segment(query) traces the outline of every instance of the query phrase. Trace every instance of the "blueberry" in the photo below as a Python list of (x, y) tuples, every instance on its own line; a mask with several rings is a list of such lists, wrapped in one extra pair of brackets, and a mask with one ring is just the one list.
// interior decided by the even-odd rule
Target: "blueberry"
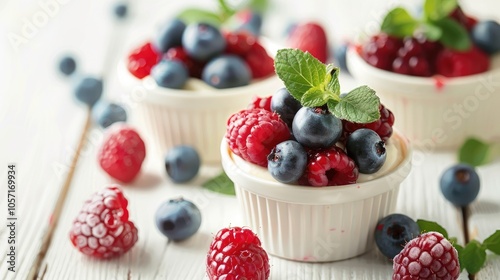
[(402, 214), (391, 214), (378, 221), (375, 231), (375, 239), (377, 246), (382, 254), (392, 260), (402, 250), (406, 243), (420, 234), (420, 229), (418, 225), (414, 220), (407, 216)]
[(126, 3), (121, 2), (119, 3), (118, 3), (114, 6), (114, 10), (113, 11), (116, 17), (120, 19), (122, 19), (126, 17), (128, 12), (128, 7)]
[(155, 48), (159, 51), (163, 53), (167, 52), (169, 48), (182, 45), (182, 40), (183, 34), (186, 28), (185, 23), (178, 19), (174, 19), (166, 22), (159, 28), (157, 33), (153, 40), (153, 44)]
[(226, 42), (220, 31), (212, 25), (205, 23), (197, 23), (188, 25), (185, 30), (182, 37), (182, 45), (190, 57), (200, 61), (206, 61), (222, 53), (226, 47)]
[(272, 96), (271, 103), (271, 111), (278, 113), (281, 118), (288, 126), (290, 129), (292, 126), (293, 118), (297, 112), (302, 106), (299, 101), (290, 94), (286, 88), (282, 88), (275, 92), (276, 93)]
[(237, 87), (247, 85), (250, 83), (252, 77), (250, 69), (244, 60), (237, 56), (233, 55), (223, 55), (211, 60), (204, 68), (202, 72), (202, 78), (205, 82), (214, 87), (220, 89)]
[(243, 11), (241, 16), (245, 19), (243, 21), (241, 24), (237, 29), (239, 31), (247, 31), (249, 32), (255, 36), (260, 36), (260, 34), (262, 26), (263, 19), (261, 14), (255, 11), (246, 10), (244, 11)]
[(500, 25), (498, 22), (491, 20), (483, 21), (476, 24), (473, 28), (471, 32), (471, 37), (474, 43), (481, 49), (489, 54), (493, 54), (500, 51)]
[(183, 88), (189, 77), (189, 73), (187, 68), (182, 62), (175, 60), (163, 60), (151, 69), (151, 75), (158, 85), (162, 87), (175, 89), (179, 89)]
[(74, 92), (77, 99), (91, 107), (99, 100), (102, 94), (103, 88), (103, 81), (92, 77), (86, 77), (79, 80), (76, 85)]
[(92, 111), (92, 116), (95, 122), (103, 128), (107, 128), (112, 124), (118, 122), (126, 122), (127, 118), (127, 114), (124, 108), (117, 104), (104, 101), (99, 101), (93, 106)]
[(447, 169), (442, 175), (440, 181), (440, 187), (443, 194), (447, 200), (457, 206), (465, 206), (474, 201), (478, 194), (480, 189), (480, 180), (478, 175), (473, 167), (467, 164), (457, 164)]
[(177, 199), (172, 199), (165, 202), (158, 208), (155, 215), (156, 225), (160, 232), (173, 241), (180, 241), (189, 238), (197, 232), (201, 224), (201, 213), (197, 206), (191, 202), (182, 198)]
[(334, 52), (335, 58), (336, 61), (340, 68), (347, 73), (349, 73), (347, 66), (346, 59), (346, 54), (348, 46), (348, 45), (344, 43), (336, 48)]
[(267, 158), (268, 160), (268, 170), (272, 176), (274, 178), (278, 181), (287, 184), (296, 182), (302, 175), (307, 165), (307, 154), (302, 145), (297, 142), (292, 140), (288, 140), (280, 143), (273, 148)]
[(171, 148), (167, 153), (165, 159), (165, 165), (167, 173), (172, 180), (177, 183), (181, 183), (186, 182), (190, 180), (196, 176), (199, 170), (200, 166), (200, 158), (196, 150), (189, 146), (182, 145)]
[(346, 147), (346, 151), (349, 157), (353, 159), (358, 167), (360, 173), (369, 174), (377, 172), (383, 165), (386, 159), (386, 154), (385, 143), (376, 132), (370, 129), (363, 128), (355, 131), (347, 138)]
[(339, 139), (342, 133), (342, 125), (341, 121), (326, 109), (319, 107), (313, 108), (307, 107), (303, 107), (297, 111), (292, 123), (292, 128), (293, 134), (296, 140), (303, 145), (310, 148), (328, 148), (335, 144)]
[(60, 60), (59, 64), (59, 68), (60, 72), (68, 76), (74, 73), (76, 69), (76, 62), (74, 58), (70, 56), (65, 56)]

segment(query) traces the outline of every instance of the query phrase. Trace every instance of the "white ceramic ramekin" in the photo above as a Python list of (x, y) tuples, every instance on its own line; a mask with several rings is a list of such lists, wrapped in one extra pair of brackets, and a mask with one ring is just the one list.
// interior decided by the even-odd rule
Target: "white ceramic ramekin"
[(245, 223), (257, 233), (261, 240), (266, 251), (273, 255), (287, 259), (306, 262), (325, 262), (341, 260), (357, 256), (366, 252), (373, 247), (375, 226), (379, 219), (394, 212), (400, 184), (407, 176), (411, 168), (411, 150), (406, 139), (396, 133), (392, 138), (401, 142), (401, 152), (404, 156), (402, 161), (387, 175), (368, 182), (343, 186), (323, 187), (310, 187), (284, 184), (250, 175), (235, 164), (234, 155), (229, 149), (225, 139), (221, 143), (222, 166), (229, 177), (234, 183), (237, 197), (243, 210)]
[(347, 65), (352, 76), (361, 84), (366, 84), (375, 89), (383, 104), (393, 112), (396, 117), (395, 127), (412, 142), (413, 146), (431, 150), (435, 148), (458, 148), (467, 137), (474, 136), (490, 141), (500, 139), (500, 126), (493, 124), (500, 106), (500, 54), (493, 58), (490, 70), (484, 73), (464, 77), (452, 78), (437, 76), (428, 78), (403, 75), (378, 69), (364, 62), (354, 46), (347, 51)]
[[(220, 163), (220, 153), (219, 149), (220, 139), (225, 135), (227, 120), (231, 115), (248, 106), (254, 96), (270, 96), (279, 88), (284, 86), (276, 75), (267, 78), (254, 81), (247, 86), (225, 89), (214, 89), (204, 84), (201, 80), (193, 79), (188, 83), (187, 88), (197, 88), (193, 90), (176, 90), (159, 87), (149, 75), (141, 80), (131, 75), (125, 67), (125, 62), (119, 66), (119, 79), (123, 86), (130, 90), (134, 103), (133, 114), (137, 116), (139, 124), (152, 136), (152, 140), (161, 151), (166, 151), (173, 146), (182, 144), (194, 146), (199, 153), (203, 163)], [(273, 54), (277, 50), (273, 47)]]

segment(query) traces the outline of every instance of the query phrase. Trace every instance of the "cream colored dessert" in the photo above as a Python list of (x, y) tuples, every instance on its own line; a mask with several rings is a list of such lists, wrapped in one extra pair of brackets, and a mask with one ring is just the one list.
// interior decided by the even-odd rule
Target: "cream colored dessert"
[[(391, 137), (386, 144), (386, 151), (387, 155), (386, 160), (384, 164), (380, 170), (375, 173), (371, 174), (361, 174), (360, 172), (357, 182), (360, 183), (367, 182), (386, 175), (393, 171), (394, 169), (400, 165), (404, 158), (404, 155), (399, 151), (403, 150), (402, 144), (399, 139), (395, 137)], [(249, 162), (236, 155), (232, 154), (235, 165), (245, 172), (253, 176), (271, 181), (275, 181), (275, 180), (268, 171), (267, 169)]]

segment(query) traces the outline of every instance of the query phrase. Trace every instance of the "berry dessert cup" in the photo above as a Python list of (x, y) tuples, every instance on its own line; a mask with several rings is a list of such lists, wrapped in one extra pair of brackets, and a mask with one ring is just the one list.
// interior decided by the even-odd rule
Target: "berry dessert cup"
[[(308, 53), (297, 50), (286, 49), (278, 51), (275, 62), (277, 73), (286, 86), (272, 95), (270, 108), (260, 107), (243, 110), (231, 116), (227, 123), (226, 135), (220, 146), (223, 169), (234, 184), (237, 198), (243, 211), (245, 224), (259, 235), (266, 252), (285, 259), (307, 262), (327, 262), (351, 258), (366, 252), (374, 246), (374, 230), (378, 220), (395, 210), (400, 184), (407, 176), (411, 168), (411, 149), (406, 138), (392, 129), (394, 118), (391, 112), (382, 105), (372, 90), (367, 87), (357, 88), (344, 95), (340, 95), (340, 86), (338, 82), (338, 68), (322, 64)], [(309, 90), (304, 84), (318, 89), (314, 94), (314, 100), (309, 99)], [(302, 77), (309, 82), (299, 82)], [(367, 118), (357, 118), (366, 114)]]
[[(500, 139), (500, 128), (489, 125), (491, 117), (495, 115), (500, 99), (500, 46), (496, 47), (496, 53), (492, 51), (496, 35), (482, 31), (492, 25), (483, 23), (465, 15), (459, 6), (437, 12), (424, 10), (424, 23), (414, 19), (402, 8), (396, 8), (388, 12), (381, 26), (381, 32), (369, 38), (359, 45), (352, 45), (347, 52), (347, 66), (353, 77), (363, 84), (368, 84), (376, 90), (382, 102), (393, 110), (398, 119), (397, 127), (411, 141), (414, 146), (431, 150), (437, 148), (454, 149), (460, 146), (466, 138), (475, 136), (489, 141)], [(396, 13), (403, 15), (413, 24), (413, 28), (399, 30), (395, 17)], [(422, 26), (433, 25), (442, 35), (429, 40), (431, 33), (422, 32)], [(488, 48), (484, 48), (484, 42), (489, 42)]]
[[(281, 84), (272, 67), (272, 57), (276, 47), (269, 41), (262, 38), (249, 38), (245, 33), (223, 33), (226, 47), (218, 54), (212, 55), (210, 59), (222, 56), (238, 56), (236, 65), (245, 59), (251, 71), (251, 75), (243, 73), (245, 80), (242, 84), (238, 77), (234, 82), (233, 76), (226, 79), (227, 84), (220, 86), (216, 83), (224, 80), (224, 74), (217, 73), (205, 78), (204, 66), (210, 64), (208, 59), (195, 60), (188, 53), (187, 46), (167, 47), (155, 47), (155, 41), (138, 49), (119, 65), (119, 78), (123, 86), (129, 89), (131, 98), (134, 102), (134, 113), (146, 133), (150, 135), (153, 143), (160, 151), (165, 152), (176, 145), (189, 145), (196, 149), (203, 163), (213, 164), (220, 163), (219, 142), (225, 131), (225, 123), (231, 114), (246, 107), (258, 93), (268, 94)], [(181, 63), (167, 64), (163, 62), (181, 61)], [(250, 51), (244, 47), (254, 47), (256, 51)], [(182, 74), (183, 68), (187, 68), (187, 76)], [(260, 55), (267, 57), (259, 62)], [(163, 55), (158, 49), (165, 49)], [(194, 53), (202, 53), (196, 48)], [(161, 41), (165, 46), (166, 38)], [(144, 58), (140, 57), (141, 53), (145, 53)], [(150, 69), (144, 69), (149, 63)], [(183, 80), (182, 86), (177, 82)], [(185, 67), (178, 67), (183, 63)], [(266, 62), (269, 67), (265, 68)]]

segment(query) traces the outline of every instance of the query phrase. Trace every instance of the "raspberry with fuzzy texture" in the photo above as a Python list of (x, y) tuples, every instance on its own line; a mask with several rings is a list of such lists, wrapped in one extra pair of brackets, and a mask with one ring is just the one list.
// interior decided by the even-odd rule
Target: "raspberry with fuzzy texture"
[(267, 168), (267, 156), (276, 145), (290, 138), (290, 132), (285, 122), (280, 118), (278, 114), (263, 109), (257, 108), (255, 109), (243, 110), (232, 115), (228, 120), (226, 134), (226, 138), (231, 151), (245, 160)]
[(141, 79), (149, 75), (151, 70), (153, 66), (157, 64), (160, 59), (160, 55), (158, 51), (156, 51), (151, 43), (148, 42), (135, 49), (129, 54), (127, 62), (127, 67), (131, 74), (132, 74), (138, 78)]
[(223, 33), (224, 38), (225, 38), (227, 43), (225, 51), (226, 53), (233, 54), (240, 56), (244, 56), (250, 51), (252, 47), (256, 42), (256, 37), (250, 33), (242, 31), (236, 32), (227, 32)]
[(392, 128), (394, 124), (395, 118), (392, 112), (383, 105), (381, 103), (379, 109), (381, 115), (379, 119), (371, 123), (365, 124), (355, 123), (344, 120), (342, 120), (343, 128), (343, 133), (341, 141), (345, 142), (350, 134), (357, 130), (361, 128), (365, 128), (370, 129), (374, 131), (385, 141), (389, 139), (393, 132), (393, 128)]
[(253, 97), (252, 102), (248, 105), (247, 109), (251, 109), (260, 108), (264, 109), (268, 111), (271, 111), (271, 105), (272, 95), (270, 96), (263, 97), (255, 96)]
[(109, 174), (112, 177), (122, 182), (131, 182), (136, 176), (140, 170), (146, 154), (145, 145), (143, 141), (137, 132), (129, 126), (121, 123), (117, 123), (108, 128), (108, 132), (98, 153), (98, 161), (103, 170)]
[(476, 74), (484, 72), (488, 70), (490, 66), (490, 59), (488, 55), (477, 47), (475, 46), (466, 51), (457, 51), (449, 49), (445, 49), (440, 52), (437, 57), (436, 62), (437, 73), (446, 77), (458, 77)]
[(452, 245), (444, 236), (436, 232), (427, 232), (408, 242), (403, 249), (393, 260), (393, 280), (428, 279), (436, 279), (449, 280), (458, 279), (460, 272), (460, 266), (456, 249)]
[(207, 256), (206, 263), (207, 273), (210, 280), (233, 280), (240, 279), (265, 280), (269, 278), (270, 272), (269, 258), (265, 250), (261, 247), (261, 243), (258, 237), (248, 228), (232, 227), (221, 229), (214, 238), (210, 246)]
[(263, 78), (274, 74), (274, 59), (270, 56), (262, 45), (257, 41), (251, 45), (250, 49), (243, 58), (248, 65), (251, 71), (253, 79)]
[(344, 185), (356, 183), (359, 173), (358, 169), (354, 161), (340, 148), (336, 146), (334, 146), (328, 149), (314, 150), (308, 150), (308, 163), (305, 172), (299, 180), (299, 184), (304, 185), (308, 185), (316, 187)]
[(129, 214), (127, 208), (128, 202), (118, 185), (110, 185), (92, 195), (84, 204), (82, 209), (73, 223), (70, 233), (70, 239), (73, 245), (81, 252), (86, 255), (101, 259), (105, 259), (121, 255), (131, 249), (138, 239), (137, 230), (133, 222), (129, 220)]

